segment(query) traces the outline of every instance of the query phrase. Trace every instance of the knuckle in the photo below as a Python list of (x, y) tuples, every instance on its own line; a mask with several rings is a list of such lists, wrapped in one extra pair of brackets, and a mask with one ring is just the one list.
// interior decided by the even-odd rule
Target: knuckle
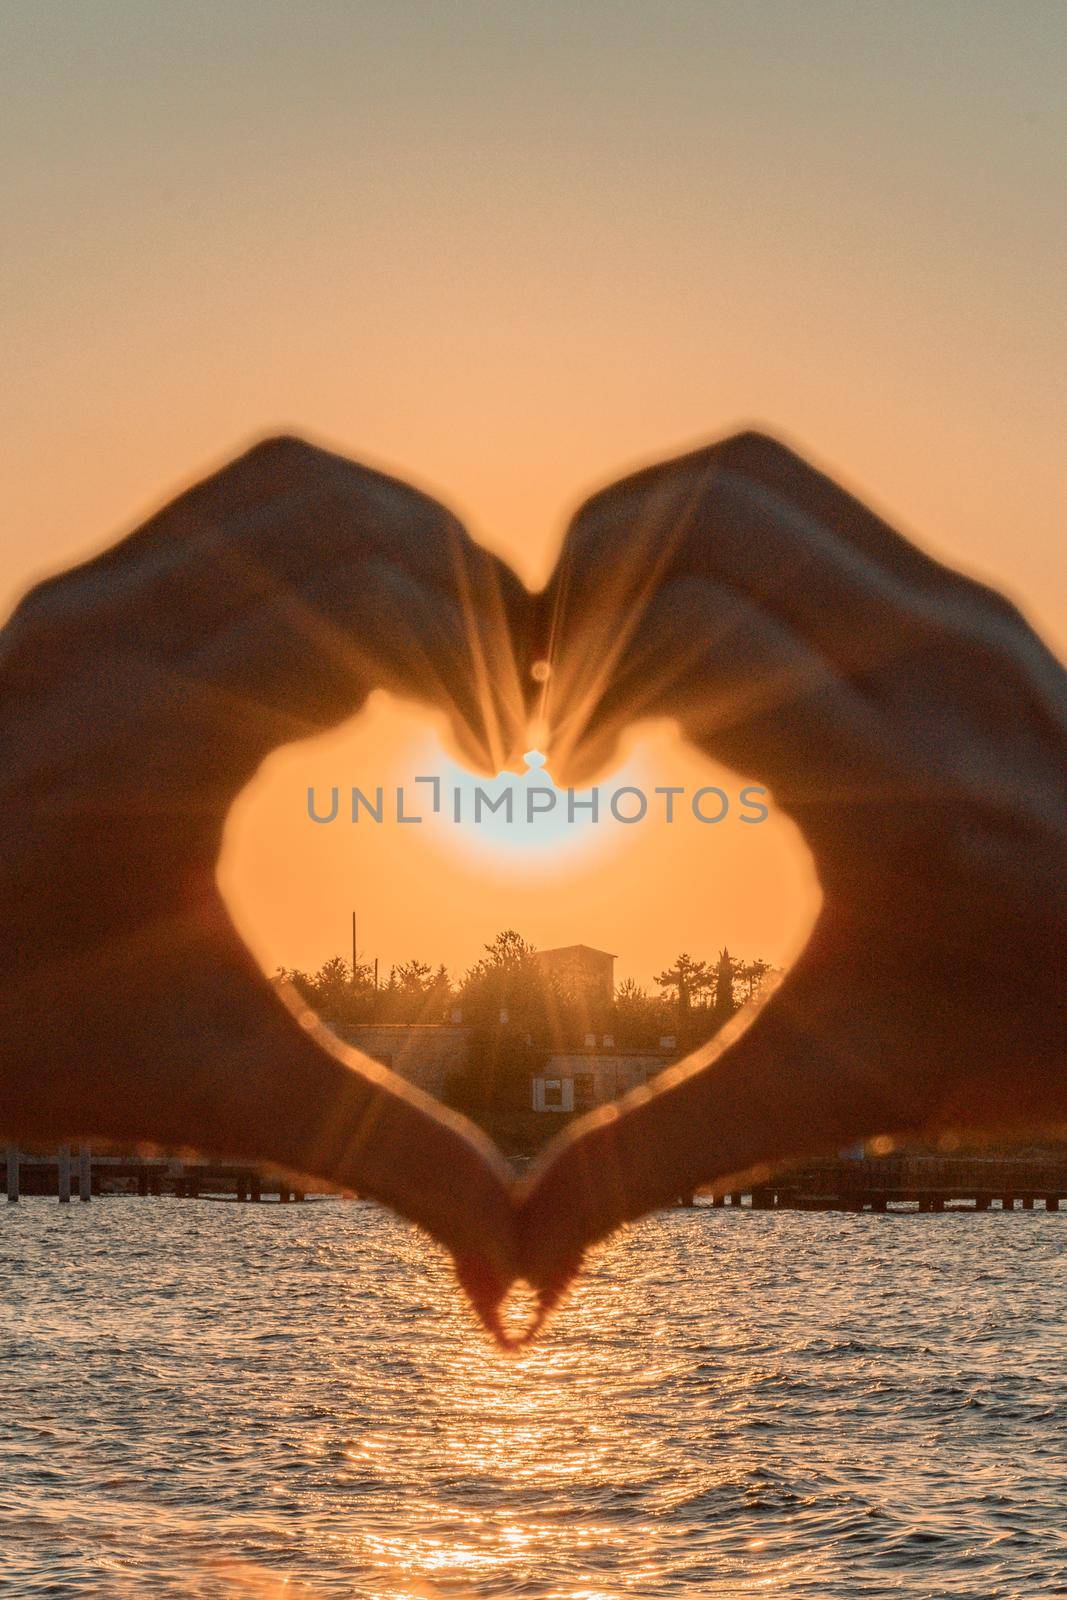
[(328, 453), (297, 435), (281, 434), (262, 439), (223, 469), (220, 475), (234, 480), (261, 483), (268, 489), (290, 485), (295, 480), (305, 479), (308, 475), (322, 469), (330, 459)]
[(81, 586), (79, 566), (39, 580), (20, 598), (3, 629), (4, 655), (10, 658), (11, 652), (44, 639), (55, 641), (56, 630), (79, 609)]
[(270, 435), (257, 442), (247, 453), (250, 456), (258, 456), (264, 459), (282, 459), (298, 457), (311, 453), (317, 453), (317, 447), (313, 446), (301, 436), (291, 433), (281, 433), (276, 435)]
[(757, 428), (747, 428), (727, 437), (710, 449), (721, 466), (745, 475), (758, 476), (776, 466), (806, 464), (779, 439)]

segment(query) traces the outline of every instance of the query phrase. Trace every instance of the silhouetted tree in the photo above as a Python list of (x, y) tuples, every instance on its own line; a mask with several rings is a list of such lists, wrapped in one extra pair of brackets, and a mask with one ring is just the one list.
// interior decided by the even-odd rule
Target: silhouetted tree
[(503, 968), (518, 969), (526, 967), (535, 952), (535, 948), (530, 944), (514, 929), (506, 929), (497, 934), (493, 941), (483, 947), (486, 954), (479, 966), (497, 969)]
[(684, 952), (677, 957), (673, 966), (656, 976), (654, 981), (665, 990), (675, 992), (679, 1021), (684, 1024), (688, 1019), (694, 1000), (698, 1000), (710, 987), (712, 980), (706, 961), (696, 961)]
[(616, 987), (612, 1030), (619, 1049), (646, 1049), (655, 1047), (662, 1036), (674, 1032), (676, 1025), (671, 1013), (671, 1004), (664, 996), (651, 996), (634, 979), (628, 979)]
[(510, 1023), (532, 1019), (536, 1009), (536, 977), (533, 960), (534, 949), (514, 930), (508, 929), (498, 934), (493, 942), (484, 946), (485, 954), (466, 974), (460, 986), (459, 997), (465, 1021), (475, 1026), (499, 1026), (504, 1013)]
[(277, 977), (291, 984), (305, 1001), (326, 1021), (341, 1030), (369, 1020), (373, 1013), (374, 988), (370, 968), (363, 964), (357, 965), (354, 974), (350, 963), (338, 956), (329, 959), (313, 975), (298, 969), (278, 969)]
[(720, 952), (714, 970), (714, 993), (713, 1008), (715, 1019), (720, 1026), (736, 1012), (738, 1005), (734, 990), (736, 964), (730, 955), (728, 949), (724, 947)]
[(765, 977), (773, 970), (770, 964), (759, 957), (751, 961), (737, 964), (736, 972), (745, 989), (745, 1000), (751, 1000), (759, 990)]

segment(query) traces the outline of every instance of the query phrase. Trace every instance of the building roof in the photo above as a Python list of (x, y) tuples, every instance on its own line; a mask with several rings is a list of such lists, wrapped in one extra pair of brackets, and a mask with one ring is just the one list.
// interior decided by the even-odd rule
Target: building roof
[(576, 952), (583, 952), (611, 959), (617, 959), (617, 954), (600, 950), (581, 943), (541, 950), (534, 952), (535, 959), (539, 957), (569, 954)]

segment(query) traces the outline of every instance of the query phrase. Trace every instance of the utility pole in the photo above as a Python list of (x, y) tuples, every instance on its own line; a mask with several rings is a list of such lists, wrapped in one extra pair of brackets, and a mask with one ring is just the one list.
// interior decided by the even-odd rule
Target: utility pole
[(351, 920), (352, 962), (352, 981), (355, 985), (357, 972), (357, 928), (356, 913), (353, 909)]

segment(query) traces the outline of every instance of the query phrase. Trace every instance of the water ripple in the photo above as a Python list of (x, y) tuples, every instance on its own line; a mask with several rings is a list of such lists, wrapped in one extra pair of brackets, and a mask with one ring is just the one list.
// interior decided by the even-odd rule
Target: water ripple
[(601, 1253), (542, 1343), (514, 1358), (499, 1357), (473, 1329), (440, 1259), (406, 1226), (359, 1202), (280, 1207), (116, 1198), (86, 1208), (30, 1199), (6, 1210), (0, 1230), (0, 1435), (0, 1590), (13, 1596), (176, 1597), (527, 1597), (531, 1600), (653, 1600), (698, 1595), (704, 1600), (891, 1600), (1016, 1600), (1067, 1593), (1067, 1498), (1064, 1219), (1041, 1214), (902, 1217), (676, 1211), (632, 1228)]

